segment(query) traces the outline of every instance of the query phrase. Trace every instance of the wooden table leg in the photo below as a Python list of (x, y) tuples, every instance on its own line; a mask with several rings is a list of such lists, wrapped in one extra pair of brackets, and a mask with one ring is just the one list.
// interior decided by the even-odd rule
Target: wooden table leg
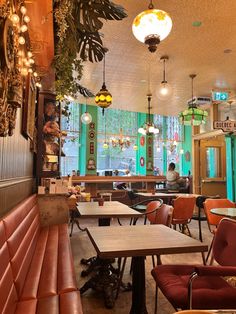
[(130, 314), (146, 314), (148, 313), (146, 307), (146, 301), (145, 280), (145, 257), (133, 257), (133, 265), (132, 286), (132, 306), (130, 312)]

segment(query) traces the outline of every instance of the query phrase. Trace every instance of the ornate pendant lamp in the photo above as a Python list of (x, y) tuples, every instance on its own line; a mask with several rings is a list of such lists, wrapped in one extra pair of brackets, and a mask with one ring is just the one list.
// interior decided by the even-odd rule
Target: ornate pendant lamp
[(108, 50), (106, 48), (103, 60), (103, 83), (102, 87), (98, 93), (96, 94), (95, 98), (95, 102), (98, 106), (102, 108), (103, 116), (104, 114), (104, 109), (108, 107), (112, 104), (112, 97), (111, 93), (107, 90), (105, 82), (105, 55)]
[(143, 126), (138, 129), (138, 133), (143, 134), (141, 135), (157, 134), (159, 133), (159, 129), (157, 128), (153, 122), (151, 122), (151, 112), (150, 114), (151, 106), (151, 102), (152, 94), (150, 93), (147, 94), (148, 104), (148, 120)]
[(192, 82), (192, 99), (190, 104), (189, 105), (188, 109), (184, 110), (185, 111), (180, 112), (179, 117), (180, 122), (185, 125), (200, 126), (198, 125), (204, 124), (206, 123), (206, 119), (208, 115), (208, 112), (205, 110), (199, 108), (198, 109), (196, 104), (194, 104), (193, 89), (193, 81), (196, 76), (196, 74), (192, 74), (188, 76), (191, 78)]
[(172, 21), (169, 15), (165, 11), (154, 9), (154, 6), (151, 0), (147, 10), (144, 11), (137, 15), (134, 20), (132, 25), (132, 29), (133, 33), (137, 40), (141, 41), (147, 45), (150, 52), (155, 52), (157, 49), (157, 45), (164, 39), (168, 36), (172, 28)]
[(168, 82), (167, 83), (166, 76), (166, 61), (169, 59), (168, 56), (164, 56), (160, 58), (160, 61), (163, 62), (163, 79), (158, 88), (156, 93), (158, 98), (161, 100), (165, 100), (169, 98), (171, 96), (172, 92), (172, 88)]

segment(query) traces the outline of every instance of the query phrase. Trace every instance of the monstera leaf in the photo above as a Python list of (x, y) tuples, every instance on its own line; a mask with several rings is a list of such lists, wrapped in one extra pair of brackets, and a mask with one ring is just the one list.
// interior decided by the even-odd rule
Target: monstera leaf
[(91, 1), (83, 0), (76, 0), (77, 2), (74, 7), (75, 14), (74, 15), (75, 19), (75, 23), (78, 28), (78, 39), (79, 53), (82, 60), (86, 60), (88, 56), (89, 62), (97, 62), (102, 60), (104, 56), (104, 52), (102, 40), (99, 31), (102, 27), (103, 23), (100, 19), (111, 20), (120, 20), (126, 17), (127, 15), (124, 10), (124, 8), (111, 2), (108, 0), (95, 0)]
[(112, 2), (108, 0), (93, 0), (89, 1), (85, 0), (77, 0), (77, 5), (75, 5), (76, 16), (79, 18), (79, 23), (83, 25), (84, 29), (89, 32), (96, 32), (102, 28), (103, 23), (100, 19), (111, 20), (120, 20), (128, 16), (121, 5), (117, 5)]
[(79, 30), (78, 35), (78, 52), (82, 60), (87, 60), (87, 59), (91, 62), (97, 62), (102, 60), (104, 55), (104, 49), (102, 41), (100, 36), (97, 32), (93, 33), (81, 32)]
[(86, 97), (95, 97), (95, 96), (90, 90), (86, 88), (81, 85), (79, 85), (79, 89), (80, 95), (81, 93), (84, 97), (88, 98)]

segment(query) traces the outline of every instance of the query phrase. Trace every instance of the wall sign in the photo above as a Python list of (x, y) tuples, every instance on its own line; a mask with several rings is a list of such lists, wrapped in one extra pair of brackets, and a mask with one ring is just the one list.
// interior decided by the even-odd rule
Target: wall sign
[(143, 167), (144, 167), (145, 161), (144, 157), (141, 157), (140, 160), (140, 166)]
[(90, 142), (90, 154), (93, 155), (94, 153), (94, 142)]
[(220, 129), (224, 132), (236, 132), (236, 121), (232, 121), (232, 120), (227, 119), (223, 121), (214, 121), (213, 124), (213, 128), (216, 129)]
[(140, 138), (140, 145), (143, 146), (145, 145), (145, 138), (146, 137), (142, 136)]
[(95, 133), (92, 129), (90, 132), (89, 130), (89, 137), (92, 141), (95, 137)]

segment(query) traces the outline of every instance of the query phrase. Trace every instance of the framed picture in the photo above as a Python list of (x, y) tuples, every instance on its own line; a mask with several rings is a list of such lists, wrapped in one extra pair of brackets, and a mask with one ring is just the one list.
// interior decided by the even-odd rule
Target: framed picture
[(34, 79), (29, 72), (26, 82), (26, 84), (24, 92), (23, 110), (22, 129), (22, 134), (27, 138), (28, 138), (33, 141), (35, 125), (35, 117), (36, 101), (37, 91)]

